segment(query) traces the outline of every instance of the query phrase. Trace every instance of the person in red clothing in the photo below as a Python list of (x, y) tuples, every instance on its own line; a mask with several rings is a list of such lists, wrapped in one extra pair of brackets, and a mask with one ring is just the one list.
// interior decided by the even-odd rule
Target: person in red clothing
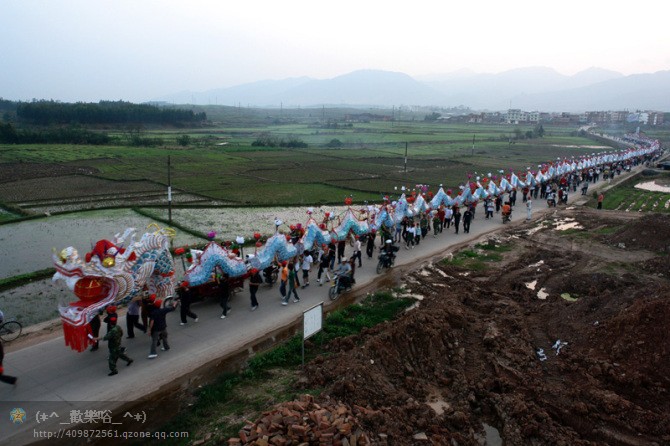
[(437, 232), (442, 233), (444, 227), (446, 215), (446, 212), (443, 206), (440, 206), (437, 212), (437, 217), (439, 221), (439, 228)]
[(0, 341), (0, 381), (9, 384), (15, 385), (17, 381), (18, 378), (13, 376), (5, 375), (3, 366), (4, 352), (2, 341)]
[(598, 197), (597, 209), (602, 209), (602, 206), (604, 198), (604, 193), (601, 192)]
[(117, 308), (115, 305), (108, 305), (105, 310), (107, 314), (103, 320), (104, 324), (105, 322), (107, 327), (106, 334), (107, 332), (108, 334), (112, 327), (111, 319), (114, 318), (118, 319)]

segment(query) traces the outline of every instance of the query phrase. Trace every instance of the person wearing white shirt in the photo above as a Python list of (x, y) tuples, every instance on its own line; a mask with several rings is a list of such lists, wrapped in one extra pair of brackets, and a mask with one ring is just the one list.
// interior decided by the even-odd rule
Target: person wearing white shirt
[(303, 283), (302, 288), (309, 286), (309, 274), (313, 262), (313, 258), (309, 251), (305, 251), (302, 260), (301, 264), (303, 279)]
[(362, 255), (361, 250), (362, 246), (360, 241), (359, 236), (355, 236), (355, 240), (353, 250), (352, 258), (357, 259), (358, 261), (358, 267), (362, 267)]
[(411, 225), (407, 228), (406, 249), (410, 250), (410, 244), (412, 249), (413, 248), (415, 243), (414, 238), (415, 238), (416, 230), (414, 226), (415, 225)]
[(446, 228), (450, 228), (451, 223), (453, 215), (453, 211), (451, 207), (450, 206), (445, 209), (445, 216)]

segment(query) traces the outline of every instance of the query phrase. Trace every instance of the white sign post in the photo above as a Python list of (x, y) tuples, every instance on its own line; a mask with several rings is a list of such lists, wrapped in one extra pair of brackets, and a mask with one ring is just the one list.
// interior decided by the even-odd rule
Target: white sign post
[(303, 330), (302, 353), (302, 363), (304, 367), (305, 349), (305, 340), (322, 330), (323, 320), (323, 302), (322, 302), (303, 312)]

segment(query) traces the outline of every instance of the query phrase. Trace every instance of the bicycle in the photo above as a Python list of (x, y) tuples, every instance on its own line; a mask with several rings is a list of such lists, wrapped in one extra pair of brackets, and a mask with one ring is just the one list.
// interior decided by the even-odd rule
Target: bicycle
[(0, 339), (5, 342), (9, 342), (14, 340), (18, 338), (21, 334), (22, 330), (22, 325), (17, 321), (10, 320), (0, 324)]

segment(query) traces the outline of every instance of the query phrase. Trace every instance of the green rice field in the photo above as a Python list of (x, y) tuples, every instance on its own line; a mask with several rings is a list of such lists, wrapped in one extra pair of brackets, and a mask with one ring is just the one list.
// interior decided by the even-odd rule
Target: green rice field
[[(219, 202), (246, 205), (287, 205), (341, 203), (346, 196), (352, 195), (355, 202), (378, 199), (382, 195), (393, 195), (396, 187), (429, 184), (435, 191), (440, 183), (453, 189), (466, 180), (468, 174), (484, 175), (501, 169), (521, 171), (558, 158), (578, 156), (611, 148), (578, 135), (577, 128), (546, 126), (544, 138), (516, 139), (514, 135), (532, 130), (531, 126), (429, 123), (418, 121), (356, 123), (340, 128), (325, 128), (312, 122), (274, 125), (217, 125), (202, 129), (145, 130), (145, 136), (160, 139), (164, 145), (153, 147), (133, 147), (124, 145), (123, 132), (110, 133), (118, 138), (119, 145), (106, 146), (52, 145), (0, 145), (0, 165), (12, 166), (16, 163), (34, 163), (47, 169), (56, 165), (93, 170), (99, 178), (117, 181), (149, 181), (166, 187), (168, 180), (167, 160), (170, 156), (172, 188), (187, 194), (195, 194)], [(306, 143), (308, 148), (255, 147), (251, 144), (264, 134), (279, 138), (296, 138)], [(177, 145), (176, 138), (187, 133), (192, 140), (188, 146)], [(54, 189), (54, 179), (45, 179), (40, 191)], [(326, 147), (333, 138), (341, 142), (339, 149)]]

